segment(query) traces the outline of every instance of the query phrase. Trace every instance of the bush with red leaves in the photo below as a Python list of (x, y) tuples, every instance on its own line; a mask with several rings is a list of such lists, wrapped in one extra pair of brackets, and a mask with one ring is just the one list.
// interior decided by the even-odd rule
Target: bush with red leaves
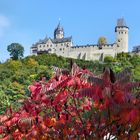
[(70, 72), (63, 70), (56, 71), (56, 75), (47, 82), (44, 78), (39, 82), (35, 82), (29, 86), (29, 90), (32, 96), (25, 100), (23, 105), (18, 112), (13, 112), (12, 108), (8, 109), (5, 115), (0, 116), (0, 138), (4, 140), (25, 140), (63, 140), (67, 140), (71, 139), (76, 140), (80, 139), (93, 140), (106, 139), (110, 139), (113, 135), (113, 138), (121, 139), (125, 140), (129, 139), (134, 140), (138, 139), (138, 133), (140, 133), (140, 94), (137, 89), (140, 87), (140, 82), (134, 83), (127, 80), (129, 75), (125, 75), (125, 73), (120, 73), (121, 78), (117, 79), (117, 76), (112, 75), (111, 70), (108, 68), (105, 69), (101, 77), (96, 76), (88, 70), (82, 69), (75, 64), (74, 63)]

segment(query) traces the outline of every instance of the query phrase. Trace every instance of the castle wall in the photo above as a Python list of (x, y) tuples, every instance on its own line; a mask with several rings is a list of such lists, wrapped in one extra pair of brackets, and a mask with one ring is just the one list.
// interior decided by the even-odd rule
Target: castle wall
[(55, 30), (54, 39), (50, 39), (45, 38), (43, 42), (41, 41), (37, 42), (35, 46), (34, 44), (32, 48), (31, 46), (31, 53), (33, 54), (37, 54), (37, 52), (39, 52), (43, 51), (49, 53), (54, 53), (60, 56), (78, 59), (91, 60), (103, 60), (106, 56), (110, 56), (114, 57), (117, 53), (126, 52), (128, 52), (128, 31), (129, 29), (125, 24), (123, 19), (119, 19), (116, 27), (115, 28), (116, 36), (116, 40), (114, 44), (107, 44), (100, 46), (96, 44), (97, 45), (89, 45), (73, 46), (73, 44), (71, 38), (64, 38), (64, 32), (62, 26), (61, 28), (59, 23), (58, 27)]
[(95, 45), (79, 46), (72, 47), (70, 51), (70, 55), (69, 57), (77, 59), (93, 60), (97, 60), (104, 59), (104, 57), (109, 56), (110, 56), (114, 57), (116, 53), (116, 46), (118, 45), (114, 44), (109, 44), (111, 45), (104, 45), (100, 46), (101, 48), (99, 49), (99, 46)]
[(57, 43), (55, 46), (56, 51), (54, 52), (59, 56), (68, 57), (69, 56), (70, 48), (72, 44), (72, 42), (66, 42), (64, 43)]

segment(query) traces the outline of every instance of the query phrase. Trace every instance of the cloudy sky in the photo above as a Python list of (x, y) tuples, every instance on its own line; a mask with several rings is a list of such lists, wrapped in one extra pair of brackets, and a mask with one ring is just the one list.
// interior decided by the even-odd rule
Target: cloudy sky
[(139, 10), (140, 0), (79, 0), (0, 0), (0, 61), (4, 61), (9, 58), (9, 54), (7, 51), (7, 45), (8, 45), (14, 42), (17, 42), (23, 45), (25, 49), (25, 56), (30, 55), (30, 48), (32, 44), (36, 42), (40, 39), (43, 39), (46, 35), (49, 37), (53, 37), (54, 30), (58, 23), (59, 18), (61, 18), (61, 24), (64, 28), (65, 32), (65, 36), (71, 36), (72, 34), (74, 45), (90, 44), (96, 44), (99, 37), (103, 36), (107, 37), (108, 43), (113, 43), (115, 40), (115, 34), (114, 29), (116, 25), (116, 20), (122, 17), (126, 20), (127, 25), (130, 29), (129, 34), (129, 50), (132, 50), (132, 47), (136, 45), (140, 45), (140, 14)]

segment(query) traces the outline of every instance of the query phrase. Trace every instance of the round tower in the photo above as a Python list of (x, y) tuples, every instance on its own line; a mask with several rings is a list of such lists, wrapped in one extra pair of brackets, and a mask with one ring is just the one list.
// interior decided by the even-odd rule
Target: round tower
[(118, 46), (118, 50), (117, 48), (118, 53), (124, 52), (128, 52), (128, 33), (129, 29), (126, 24), (123, 18), (119, 19), (117, 21), (117, 26), (115, 27), (116, 37), (116, 42)]
[(60, 39), (64, 38), (64, 31), (63, 27), (60, 26), (60, 21), (57, 27), (54, 31), (54, 39)]

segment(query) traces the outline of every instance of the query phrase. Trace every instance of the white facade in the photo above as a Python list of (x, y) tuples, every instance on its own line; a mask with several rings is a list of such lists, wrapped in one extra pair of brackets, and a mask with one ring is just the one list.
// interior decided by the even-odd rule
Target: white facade
[(122, 19), (118, 19), (117, 25), (115, 29), (116, 35), (116, 44), (117, 42), (118, 46), (120, 46), (120, 47), (118, 51), (119, 53), (119, 51), (122, 52), (128, 52), (128, 33), (129, 29), (126, 25), (125, 21)]
[(110, 56), (114, 57), (117, 53), (126, 52), (128, 52), (128, 32), (129, 28), (126, 25), (124, 21), (124, 19), (118, 19), (117, 24), (117, 25), (115, 28), (116, 35), (116, 39), (115, 43), (111, 44), (99, 45), (98, 44), (92, 45), (74, 46), (72, 42), (72, 37), (69, 37), (65, 38), (64, 35), (64, 31), (62, 27), (60, 26), (60, 22), (54, 32), (54, 39), (48, 38), (47, 37), (43, 40), (41, 40), (35, 44), (31, 47), (31, 54), (34, 55), (45, 53), (54, 53), (60, 56), (78, 59), (91, 60), (103, 60), (105, 56)]

